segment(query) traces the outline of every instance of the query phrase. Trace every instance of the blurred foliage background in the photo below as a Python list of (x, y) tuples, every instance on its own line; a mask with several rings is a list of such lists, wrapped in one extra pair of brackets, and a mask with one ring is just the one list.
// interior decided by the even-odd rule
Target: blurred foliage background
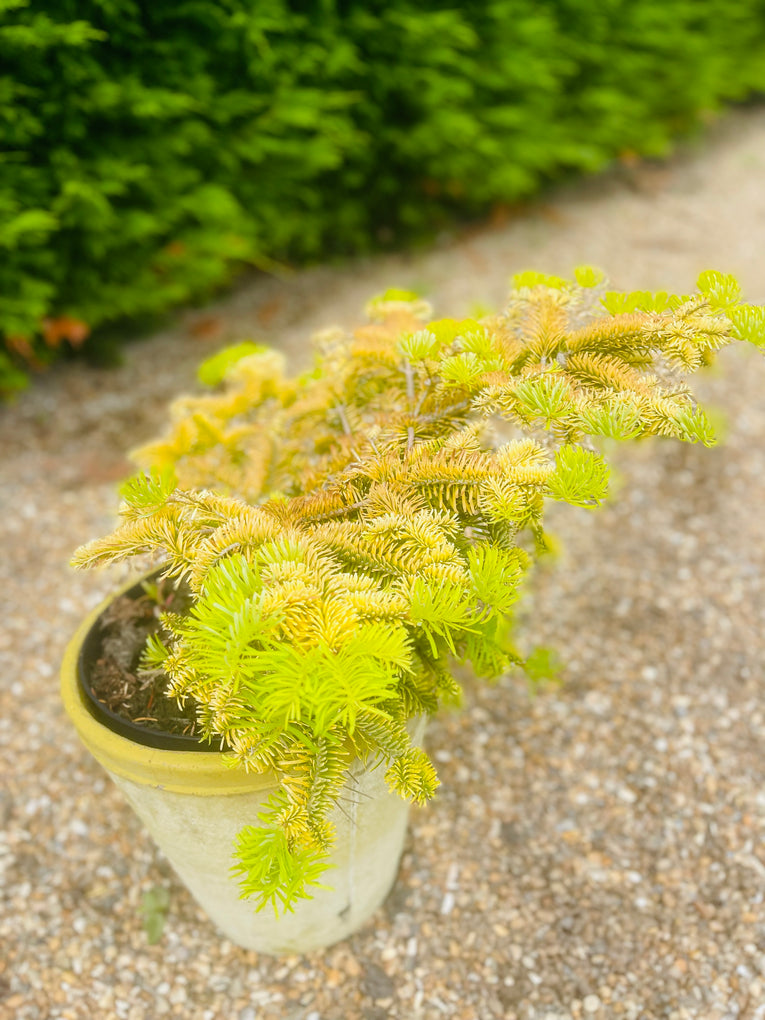
[(62, 350), (98, 345), (100, 329), (110, 323), (153, 314), (212, 292), (242, 266), (316, 260), (393, 245), (432, 233), (445, 223), (524, 198), (563, 173), (596, 171), (621, 154), (661, 156), (676, 136), (693, 128), (722, 104), (765, 89), (765, 5), (757, 0), (445, 0), (186, 0), (0, 0), (0, 391), (23, 387), (28, 367), (45, 363)]

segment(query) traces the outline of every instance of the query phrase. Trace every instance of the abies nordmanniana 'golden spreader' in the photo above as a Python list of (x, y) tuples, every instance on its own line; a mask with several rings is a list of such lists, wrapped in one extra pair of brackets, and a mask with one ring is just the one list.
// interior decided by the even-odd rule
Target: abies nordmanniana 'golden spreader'
[(481, 675), (495, 676), (521, 661), (508, 638), (508, 615), (536, 550), (544, 548), (544, 498), (593, 507), (606, 496), (608, 470), (591, 437), (627, 439), (658, 435), (711, 445), (712, 430), (681, 377), (710, 362), (714, 351), (737, 339), (763, 344), (765, 309), (743, 304), (734, 279), (712, 272), (701, 275), (694, 295), (606, 292), (597, 271), (580, 269), (574, 283), (533, 273), (517, 276), (505, 311), (479, 321), (432, 320), (428, 305), (411, 294), (392, 291), (368, 305), (370, 323), (350, 334), (334, 329), (317, 336), (315, 367), (299, 378), (285, 378), (277, 353), (244, 344), (205, 363), (202, 374), (215, 391), (175, 402), (169, 436), (136, 452), (142, 473), (126, 485), (120, 523), (113, 533), (78, 550), (74, 563), (87, 567), (148, 552), (191, 588), (192, 604), (187, 615), (164, 614), (164, 640), (152, 639), (144, 657), (145, 666), (166, 671), (169, 698), (194, 698), (201, 734), (232, 749), (232, 763), (257, 771), (273, 770), (281, 783), (266, 812), (241, 831), (236, 849), (242, 894), (287, 910), (319, 880), (334, 836), (329, 816), (353, 758), (383, 760), (388, 784), (405, 798), (424, 803), (439, 784), (427, 754), (411, 744), (406, 722), (460, 693), (449, 662), (468, 660)]

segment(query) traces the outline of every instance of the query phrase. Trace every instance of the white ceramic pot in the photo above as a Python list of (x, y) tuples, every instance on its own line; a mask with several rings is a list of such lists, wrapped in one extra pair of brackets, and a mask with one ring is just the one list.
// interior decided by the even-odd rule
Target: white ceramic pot
[[(269, 908), (257, 914), (251, 902), (240, 900), (237, 880), (230, 874), (235, 837), (244, 826), (257, 823), (258, 812), (276, 785), (274, 775), (251, 775), (225, 764), (224, 755), (213, 751), (163, 750), (144, 746), (115, 733), (92, 715), (78, 681), (78, 664), (85, 637), (105, 607), (101, 605), (84, 622), (67, 649), (62, 671), (62, 698), (83, 743), (114, 780), (192, 895), (224, 935), (242, 947), (272, 954), (301, 953), (331, 945), (358, 930), (381, 905), (395, 880), (405, 837), (409, 804), (387, 790), (383, 768), (362, 770), (360, 763), (353, 767), (335, 813), (336, 842), (324, 881), (332, 890), (315, 889), (313, 899), (299, 901), (293, 912), (277, 919)], [(422, 740), (424, 719), (413, 728), (414, 742)]]

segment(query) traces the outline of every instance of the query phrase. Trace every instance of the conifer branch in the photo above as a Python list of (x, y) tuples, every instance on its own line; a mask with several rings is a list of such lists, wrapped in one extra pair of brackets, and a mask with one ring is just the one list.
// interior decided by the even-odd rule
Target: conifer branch
[[(333, 842), (333, 811), (340, 810), (351, 763), (382, 764), (389, 787), (412, 801), (425, 802), (439, 784), (427, 754), (412, 745), (406, 722), (461, 695), (448, 663), (456, 658), (491, 677), (523, 661), (508, 638), (510, 616), (534, 557), (523, 549), (525, 532), (542, 548), (545, 498), (594, 507), (607, 493), (608, 469), (590, 437), (670, 436), (689, 442), (713, 443), (712, 429), (683, 382), (683, 375), (709, 363), (716, 350), (738, 338), (765, 347), (765, 311), (742, 303), (735, 281), (718, 273), (702, 274), (696, 296), (606, 293), (600, 306), (597, 273), (578, 273), (579, 285), (534, 273), (520, 274), (503, 313), (483, 320), (429, 320), (425, 303), (396, 294), (370, 304), (371, 323), (349, 335), (337, 329), (318, 338), (316, 370), (298, 379), (286, 378), (282, 358), (263, 350), (231, 363), (217, 392), (175, 402), (169, 435), (134, 454), (144, 473), (125, 485), (119, 523), (112, 534), (78, 550), (73, 561), (83, 568), (148, 552), (161, 560), (166, 574), (188, 581), (193, 599), (188, 614), (163, 614), (164, 636), (146, 648), (145, 667), (166, 672), (169, 698), (194, 698), (201, 735), (227, 744), (236, 766), (277, 775), (280, 786), (261, 815), (240, 832), (237, 853), (243, 893), (257, 905), (289, 911), (319, 883)], [(509, 422), (514, 436), (501, 444), (491, 439), (491, 425)]]

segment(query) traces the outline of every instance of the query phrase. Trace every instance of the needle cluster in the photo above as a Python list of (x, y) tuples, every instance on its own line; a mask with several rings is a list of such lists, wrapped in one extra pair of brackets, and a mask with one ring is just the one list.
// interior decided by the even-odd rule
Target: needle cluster
[(461, 660), (489, 678), (523, 662), (509, 636), (509, 617), (536, 551), (544, 547), (543, 513), (546, 498), (594, 508), (607, 494), (608, 467), (597, 448), (597, 436), (624, 439), (663, 436), (710, 445), (715, 439), (682, 376), (708, 363), (716, 350), (737, 338), (762, 343), (764, 309), (742, 304), (733, 278), (706, 272), (693, 296), (607, 293), (597, 272), (583, 267), (574, 283), (529, 272), (516, 278), (505, 310), (482, 320), (432, 319), (429, 307), (413, 295), (392, 291), (368, 305), (369, 323), (353, 332), (331, 330), (317, 337), (315, 368), (299, 378), (286, 378), (281, 358), (272, 351), (245, 348), (215, 361), (215, 392), (176, 401), (170, 434), (135, 453), (143, 472), (126, 484), (120, 522), (112, 533), (78, 550), (74, 563), (83, 567), (147, 553), (157, 556), (168, 576), (186, 581), (193, 596), (187, 615), (163, 614), (165, 640), (151, 640), (144, 662), (169, 676), (168, 697), (197, 703), (201, 734), (229, 746), (233, 765), (277, 775), (279, 786), (263, 813), (241, 831), (236, 852), (243, 894), (287, 910), (320, 879), (333, 843), (332, 814), (354, 761), (383, 764), (390, 789), (419, 804), (431, 799), (439, 783), (431, 760), (410, 740), (409, 721), (460, 695), (451, 665)]

